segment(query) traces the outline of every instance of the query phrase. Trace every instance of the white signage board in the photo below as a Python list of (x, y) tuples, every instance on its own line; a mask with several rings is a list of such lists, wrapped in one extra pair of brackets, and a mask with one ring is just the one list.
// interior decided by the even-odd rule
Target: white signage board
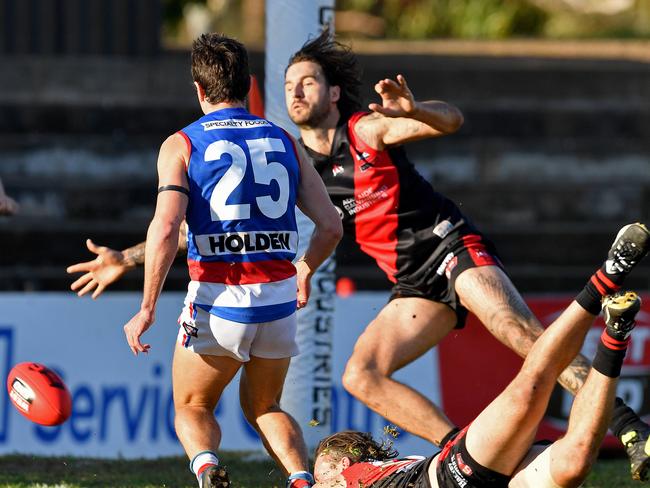
[[(133, 356), (127, 345), (122, 327), (138, 309), (141, 295), (137, 293), (107, 293), (95, 301), (64, 293), (0, 293), (0, 372), (3, 390), (0, 394), (0, 454), (22, 453), (116, 458), (154, 457), (183, 454), (175, 435), (173, 425), (174, 412), (171, 391), (171, 359), (178, 328), (176, 321), (182, 304), (184, 293), (164, 293), (159, 303), (156, 324), (143, 336), (152, 347), (148, 355)], [(334, 381), (332, 392), (332, 430), (353, 429), (372, 432), (381, 437), (387, 422), (354, 399), (342, 388), (340, 379), (345, 363), (359, 334), (387, 301), (387, 293), (358, 293), (349, 298), (336, 300), (333, 357), (331, 362)], [(63, 377), (73, 396), (73, 413), (68, 421), (57, 427), (39, 427), (21, 416), (9, 402), (5, 380), (12, 365), (25, 361), (40, 362), (53, 368)], [(227, 390), (216, 411), (223, 433), (222, 450), (263, 450), (262, 445), (253, 429), (248, 425), (240, 412), (236, 381)], [(396, 378), (421, 391), (436, 403), (440, 402), (437, 355), (429, 353), (397, 374)], [(402, 454), (434, 452), (434, 448), (424, 441), (403, 432), (394, 442)], [(192, 381), (192, 371), (187, 371), (187, 381)], [(310, 430), (310, 425), (300, 425), (304, 431)]]

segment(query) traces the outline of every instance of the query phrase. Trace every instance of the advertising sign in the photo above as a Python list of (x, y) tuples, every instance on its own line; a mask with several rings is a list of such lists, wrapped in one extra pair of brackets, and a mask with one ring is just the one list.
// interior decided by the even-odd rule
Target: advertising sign
[[(164, 293), (159, 303), (156, 323), (143, 337), (152, 347), (149, 354), (134, 357), (127, 345), (122, 327), (139, 308), (141, 297), (138, 293), (107, 293), (95, 301), (64, 293), (38, 294), (0, 293), (0, 372), (2, 376), (2, 391), (0, 395), (0, 454), (21, 453), (99, 457), (154, 457), (183, 454), (174, 432), (174, 413), (171, 386), (171, 358), (178, 328), (176, 321), (182, 305), (184, 293)], [(308, 361), (315, 370), (328, 369), (335, 381), (333, 387), (321, 393), (330, 397), (332, 406), (329, 414), (330, 430), (354, 429), (372, 432), (381, 438), (387, 422), (354, 399), (342, 388), (340, 378), (356, 338), (387, 300), (387, 294), (359, 294), (350, 299), (337, 299), (333, 333), (333, 346), (324, 351), (316, 351)], [(6, 378), (11, 366), (22, 361), (40, 362), (56, 370), (66, 382), (73, 396), (73, 413), (68, 421), (57, 427), (40, 427), (24, 418), (10, 405), (6, 387)], [(215, 413), (223, 432), (222, 450), (263, 450), (262, 444), (240, 412), (237, 379), (227, 389)], [(436, 358), (431, 353), (399, 373), (400, 378), (438, 402)], [(397, 448), (404, 453), (434, 451), (428, 443), (403, 433), (394, 441)], [(302, 422), (301, 427), (307, 434), (313, 423)], [(187, 381), (193, 381), (192, 372), (187, 371)]]

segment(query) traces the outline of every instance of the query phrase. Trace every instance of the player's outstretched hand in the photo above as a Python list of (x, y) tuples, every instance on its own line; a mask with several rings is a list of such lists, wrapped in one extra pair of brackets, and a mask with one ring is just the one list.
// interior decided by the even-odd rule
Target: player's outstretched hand
[(313, 273), (305, 261), (299, 259), (295, 264), (297, 272), (297, 308), (299, 309), (303, 308), (307, 305), (311, 291), (311, 277)]
[(124, 326), (124, 330), (128, 344), (133, 353), (137, 356), (139, 352), (148, 353), (150, 348), (150, 344), (142, 344), (140, 340), (141, 335), (152, 325), (155, 319), (154, 313), (143, 310), (141, 310)]
[(9, 216), (15, 214), (19, 210), (19, 206), (15, 200), (8, 196), (0, 194), (0, 216)]
[(411, 91), (408, 86), (405, 78), (400, 73), (395, 80), (389, 79), (380, 80), (375, 86), (375, 90), (380, 96), (382, 100), (382, 104), (372, 103), (368, 106), (370, 110), (388, 117), (410, 117), (417, 111), (417, 104)]
[(82, 272), (85, 273), (70, 285), (71, 290), (76, 291), (79, 297), (93, 290), (92, 298), (95, 299), (102, 293), (107, 286), (116, 281), (129, 269), (121, 252), (112, 249), (104, 246), (97, 246), (92, 240), (87, 239), (86, 244), (89, 250), (98, 256), (94, 260), (75, 264), (68, 267), (66, 272), (70, 274)]

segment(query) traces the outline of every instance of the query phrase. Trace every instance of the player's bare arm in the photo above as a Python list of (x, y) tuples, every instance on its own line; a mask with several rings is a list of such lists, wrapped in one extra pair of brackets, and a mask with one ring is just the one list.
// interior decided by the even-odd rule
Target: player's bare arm
[[(140, 310), (123, 328), (130, 348), (135, 355), (149, 350), (150, 345), (141, 343), (140, 336), (154, 323), (156, 306), (166, 277), (177, 251), (179, 230), (184, 219), (188, 201), (187, 195), (180, 191), (159, 191), (154, 216), (148, 230), (145, 248), (145, 269), (143, 298)], [(185, 172), (185, 162), (187, 158), (185, 142), (180, 135), (175, 134), (167, 139), (161, 147), (158, 163), (159, 188), (168, 187), (189, 189)]]
[[(98, 246), (91, 239), (87, 239), (86, 244), (88, 249), (98, 256), (93, 260), (75, 264), (68, 267), (66, 271), (70, 274), (80, 272), (85, 273), (72, 283), (70, 287), (72, 291), (76, 291), (78, 296), (82, 296), (92, 291), (92, 298), (96, 299), (109, 285), (117, 281), (127, 272), (138, 266), (144, 265), (145, 257), (145, 241), (137, 244), (122, 251), (118, 251), (105, 246)], [(185, 255), (187, 251), (187, 229), (184, 221), (179, 228), (177, 256)]]
[(368, 108), (373, 112), (359, 120), (356, 126), (356, 132), (365, 142), (376, 149), (382, 149), (387, 146), (400, 144), (453, 133), (459, 129), (464, 121), (461, 111), (456, 107), (443, 101), (416, 101), (403, 76), (398, 75), (396, 80), (388, 79), (380, 80), (375, 86), (375, 91), (381, 96), (381, 103), (371, 103)]
[(322, 180), (309, 159), (303, 147), (299, 144), (295, 144), (301, 163), (301, 179), (298, 194), (297, 206), (315, 223), (315, 229), (311, 237), (309, 245), (304, 255), (296, 262), (298, 289), (298, 307), (302, 308), (307, 304), (310, 293), (310, 280), (312, 275), (316, 270), (334, 250), (343, 235), (343, 230), (341, 220), (328, 195)]

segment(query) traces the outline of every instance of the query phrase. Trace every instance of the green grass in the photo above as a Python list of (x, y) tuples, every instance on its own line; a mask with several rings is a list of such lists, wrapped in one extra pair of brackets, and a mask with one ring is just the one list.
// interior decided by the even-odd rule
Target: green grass
[[(0, 457), (0, 488), (158, 488), (162, 487), (177, 488), (196, 488), (196, 481), (187, 468), (187, 459), (178, 457), (149, 460), (103, 460), (63, 457), (51, 458), (17, 455)], [(220, 453), (221, 463), (228, 467), (235, 488), (284, 488), (284, 478), (271, 460), (258, 460), (257, 456), (251, 457), (246, 453), (225, 452)], [(640, 488), (643, 484), (631, 480), (628, 474), (627, 459), (600, 459), (583, 488)]]
[[(183, 457), (173, 457), (150, 460), (104, 460), (66, 457), (42, 457), (18, 455), (0, 457), (0, 488), (158, 488), (162, 487), (177, 488), (197, 488), (196, 478), (188, 471), (188, 460)], [(238, 488), (256, 488), (273, 487), (284, 488), (285, 478), (272, 460), (257, 460), (260, 456), (255, 456), (253, 460), (248, 460), (248, 453), (224, 452), (219, 454), (221, 464), (227, 466), (234, 486)]]

